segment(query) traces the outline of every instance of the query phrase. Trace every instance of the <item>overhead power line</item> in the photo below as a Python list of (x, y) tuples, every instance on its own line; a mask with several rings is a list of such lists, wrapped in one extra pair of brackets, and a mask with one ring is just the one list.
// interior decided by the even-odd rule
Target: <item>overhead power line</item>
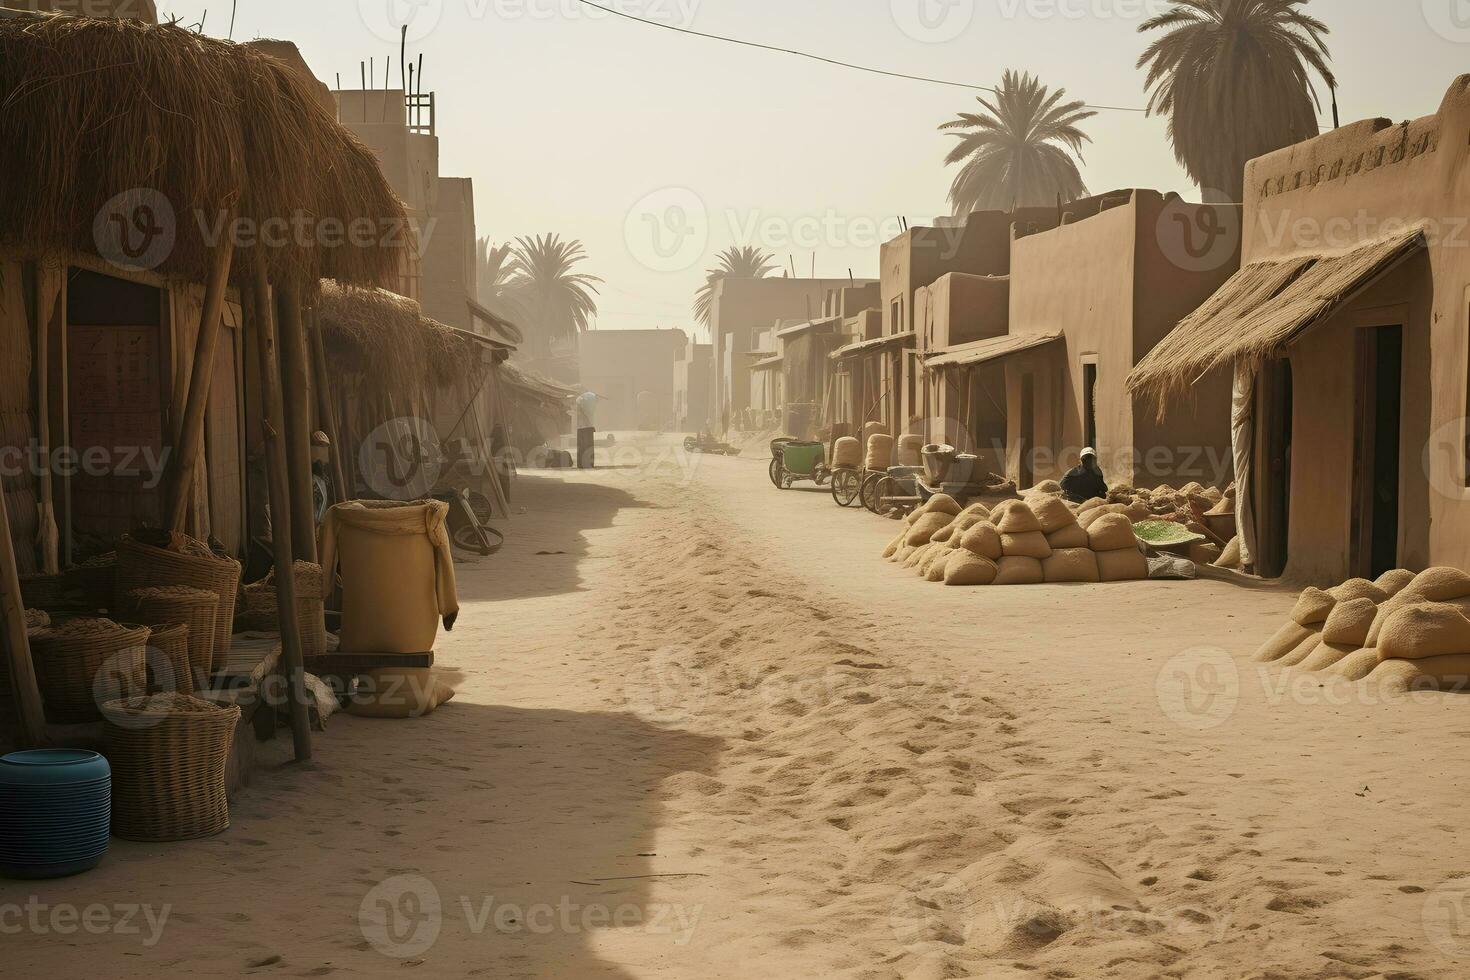
[[(994, 87), (904, 73), (846, 62), (804, 51), (703, 32), (650, 20), (587, 0), (577, 0), (584, 6), (644, 25), (696, 37), (798, 57), (837, 67), (881, 76), (984, 92), (994, 95), (999, 94)], [(1102, 111), (1146, 113), (1146, 108), (1087, 104), (1085, 108)]]

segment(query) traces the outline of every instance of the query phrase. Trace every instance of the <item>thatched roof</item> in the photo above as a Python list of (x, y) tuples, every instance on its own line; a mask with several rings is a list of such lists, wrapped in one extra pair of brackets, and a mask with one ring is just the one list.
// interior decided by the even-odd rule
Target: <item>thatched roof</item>
[(359, 372), (397, 390), (412, 391), (459, 381), (483, 364), (481, 348), (454, 328), (424, 316), (417, 302), (384, 290), (345, 287), (333, 282), (323, 282), (315, 307), (326, 348), (335, 368)]
[(1127, 381), (1130, 392), (1155, 398), (1162, 412), (1170, 397), (1185, 393), (1195, 382), (1216, 369), (1239, 362), (1258, 363), (1277, 355), (1313, 326), (1329, 318), (1373, 282), (1427, 245), (1422, 230), (1417, 229), (1334, 255), (1313, 254), (1247, 264), (1197, 310), (1185, 319), (1138, 364)]
[(0, 244), (29, 254), (106, 253), (102, 241), (112, 216), (136, 217), (131, 205), (119, 211), (113, 202), (127, 193), (146, 204), (174, 241), (139, 264), (169, 278), (202, 282), (209, 266), (209, 242), (221, 234), (220, 215), (228, 210), (242, 220), (241, 229), (275, 232), (270, 243), (237, 234), (236, 281), (264, 262), (272, 281), (311, 290), (323, 277), (360, 285), (392, 284), (398, 272), (407, 230), (405, 211), (370, 151), (339, 124), (296, 69), (260, 50), (198, 35), (172, 25), (40, 15), (0, 16), (0, 111), (6, 126), (0, 145)]
[(939, 350), (925, 359), (925, 366), (930, 369), (971, 367), (1028, 351), (1063, 340), (1063, 334), (1059, 331), (1008, 334)]

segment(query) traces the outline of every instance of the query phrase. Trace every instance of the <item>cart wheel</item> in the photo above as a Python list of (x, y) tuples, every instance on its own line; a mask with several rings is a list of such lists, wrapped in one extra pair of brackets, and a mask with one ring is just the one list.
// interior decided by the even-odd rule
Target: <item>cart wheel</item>
[(888, 510), (887, 499), (903, 496), (903, 488), (899, 481), (885, 475), (881, 475), (874, 485), (870, 498), (869, 508), (874, 514), (883, 515)]
[(778, 488), (782, 488), (783, 480), (783, 466), (782, 461), (778, 458), (772, 458), (769, 468), (769, 477), (773, 485)]
[(861, 490), (860, 474), (856, 471), (844, 469), (833, 474), (831, 492), (834, 500), (838, 505), (844, 508), (852, 507), (858, 500)]
[(860, 499), (863, 507), (874, 513), (878, 513), (877, 506), (876, 492), (879, 484), (885, 478), (885, 474), (880, 471), (875, 471), (864, 476), (860, 489)]

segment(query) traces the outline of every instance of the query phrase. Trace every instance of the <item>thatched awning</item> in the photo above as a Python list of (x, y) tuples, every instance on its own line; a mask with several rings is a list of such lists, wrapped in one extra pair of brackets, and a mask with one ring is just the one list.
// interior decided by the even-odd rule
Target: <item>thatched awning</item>
[(954, 367), (970, 367), (1027, 351), (1060, 341), (1063, 337), (1062, 332), (1038, 332), (1006, 335), (940, 350), (925, 359), (925, 367), (932, 369), (938, 369)]
[(798, 324), (794, 326), (779, 330), (775, 334), (776, 338), (787, 339), (818, 330), (824, 330), (830, 328), (836, 328), (840, 329), (844, 321), (842, 317), (828, 317), (814, 320)]
[(417, 302), (387, 291), (344, 287), (334, 282), (324, 282), (314, 306), (322, 334), (334, 365), (340, 369), (355, 370), (396, 391), (416, 391), (461, 380), (483, 364), (476, 341), (451, 327), (424, 316)]
[(876, 338), (847, 345), (836, 350), (829, 355), (830, 359), (837, 360), (869, 354), (889, 348), (906, 348), (916, 346), (916, 335), (910, 332), (905, 332)]
[(148, 269), (170, 280), (205, 281), (213, 245), (228, 238), (236, 242), (235, 278), (242, 283), (262, 263), (272, 282), (312, 292), (323, 277), (362, 286), (393, 284), (412, 236), (402, 204), (384, 177), (372, 152), (342, 127), (295, 68), (260, 49), (205, 37), (173, 25), (32, 14), (0, 17), (0, 115), (5, 123), (0, 144), (0, 245), (31, 255), (99, 254), (123, 267)]
[(500, 316), (475, 300), (467, 300), (471, 318), (477, 329), (477, 335), (482, 336), (491, 343), (508, 351), (517, 350), (524, 342), (524, 332), (510, 321)]
[(1185, 319), (1138, 364), (1127, 381), (1130, 392), (1155, 398), (1162, 409), (1171, 395), (1183, 393), (1212, 370), (1239, 362), (1260, 362), (1279, 354), (1313, 326), (1329, 318), (1379, 278), (1427, 246), (1422, 229), (1378, 241), (1339, 255), (1316, 254), (1247, 264), (1196, 311)]
[(507, 386), (517, 389), (522, 393), (558, 407), (571, 409), (566, 403), (578, 394), (576, 390), (559, 384), (534, 373), (511, 362), (507, 362), (501, 366), (502, 377)]
[(751, 371), (758, 371), (774, 369), (782, 366), (784, 362), (784, 357), (778, 355), (759, 362), (751, 366)]

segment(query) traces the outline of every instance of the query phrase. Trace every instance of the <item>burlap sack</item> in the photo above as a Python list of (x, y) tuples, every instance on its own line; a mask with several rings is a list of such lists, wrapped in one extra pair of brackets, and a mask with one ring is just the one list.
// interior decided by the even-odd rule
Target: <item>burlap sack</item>
[(866, 460), (866, 468), (870, 470), (885, 470), (894, 464), (895, 439), (886, 433), (876, 433), (868, 437)]
[(1042, 531), (1042, 526), (1034, 512), (1021, 500), (1008, 500), (997, 506), (992, 513), (992, 521), (1002, 533), (1017, 534)]
[(1307, 659), (1323, 645), (1322, 634), (1314, 632), (1306, 639), (1299, 644), (1278, 661), (1278, 665), (1282, 667), (1293, 667)]
[(906, 532), (894, 539), (886, 548), (883, 554), (884, 560), (891, 560), (905, 544)]
[(902, 563), (903, 567), (912, 569), (919, 567), (937, 545), (927, 542), (918, 546), (913, 546), (911, 553), (906, 557)]
[(1417, 576), (1403, 592), (1409, 592), (1421, 599), (1430, 602), (1445, 602), (1470, 597), (1470, 574), (1453, 567), (1435, 567), (1427, 570)]
[(952, 551), (943, 551), (935, 558), (930, 560), (923, 572), (923, 576), (929, 583), (942, 583), (945, 579), (948, 559), (956, 552)]
[(1242, 553), (1240, 537), (1236, 536), (1231, 540), (1223, 551), (1219, 559), (1214, 563), (1216, 567), (1225, 569), (1238, 570), (1242, 563)]
[(998, 575), (998, 568), (994, 562), (961, 549), (950, 555), (945, 566), (944, 582), (948, 586), (988, 586), (995, 582)]
[(917, 569), (921, 577), (929, 577), (936, 563), (942, 569), (948, 558), (955, 550), (942, 543), (931, 543), (924, 557), (917, 565)]
[(1130, 523), (1137, 523), (1148, 520), (1154, 516), (1153, 510), (1147, 506), (1140, 504), (1134, 504), (1127, 507), (1124, 511), (1124, 515), (1129, 519)]
[(1106, 501), (1102, 498), (1092, 498), (1080, 505), (1077, 510), (1078, 515), (1084, 514), (1106, 505)]
[(1087, 531), (1076, 522), (1069, 526), (1050, 533), (1046, 535), (1048, 543), (1054, 551), (1081, 548), (1090, 548), (1090, 537)]
[(1378, 649), (1369, 647), (1348, 655), (1325, 672), (1329, 675), (1355, 682), (1365, 679), (1380, 665)]
[(978, 521), (988, 521), (992, 519), (991, 509), (982, 503), (977, 502), (971, 504), (962, 511), (960, 517), (973, 517)]
[(925, 513), (942, 513), (951, 516), (957, 516), (963, 511), (958, 502), (951, 495), (941, 493), (933, 495), (923, 508)]
[(1349, 646), (1355, 649), (1362, 648), (1365, 644), (1378, 608), (1371, 598), (1360, 597), (1338, 602), (1329, 614), (1322, 632), (1323, 641), (1328, 644)]
[(833, 449), (833, 468), (840, 468), (856, 469), (861, 467), (863, 462), (863, 455), (861, 443), (856, 437), (842, 437), (835, 441)]
[(961, 538), (961, 547), (974, 555), (997, 562), (1003, 555), (1001, 534), (991, 523), (980, 523), (968, 530)]
[(1384, 625), (1377, 644), (1380, 660), (1419, 660), (1435, 657), (1470, 653), (1470, 619), (1459, 608), (1439, 603), (1422, 603), (1408, 606), (1395, 612)]
[(1310, 672), (1322, 671), (1333, 667), (1348, 657), (1357, 653), (1361, 648), (1361, 644), (1335, 644), (1322, 640), (1313, 652), (1296, 666), (1300, 670)]
[(1056, 551), (1042, 562), (1044, 579), (1049, 583), (1095, 583), (1102, 580), (1096, 554), (1088, 548), (1074, 548)]
[(922, 450), (925, 443), (923, 436), (917, 435), (904, 435), (898, 440), (896, 453), (897, 465), (909, 467), (918, 467), (923, 465)]
[(1060, 496), (1040, 496), (1027, 501), (1041, 526), (1043, 532), (1049, 534), (1076, 525), (1077, 517)]
[(1377, 579), (1374, 584), (1386, 593), (1390, 598), (1398, 594), (1410, 585), (1415, 577), (1415, 573), (1404, 569), (1400, 569), (1386, 572)]
[(998, 585), (1030, 585), (1041, 584), (1045, 581), (1041, 561), (1035, 558), (1019, 557), (1003, 557), (997, 564), (997, 576), (993, 584)]
[(1052, 556), (1052, 550), (1045, 535), (1039, 531), (1018, 534), (1001, 533), (1002, 555), (1006, 557), (1025, 557), (1043, 560)]
[(1259, 648), (1254, 657), (1256, 662), (1269, 663), (1278, 661), (1302, 642), (1316, 632), (1289, 619), (1268, 641)]
[(1302, 592), (1291, 614), (1292, 620), (1303, 626), (1311, 627), (1324, 625), (1337, 600), (1329, 593), (1314, 587), (1310, 587)]
[(368, 673), (360, 682), (358, 691), (349, 703), (347, 712), (360, 717), (390, 719), (406, 719), (426, 716), (453, 698), (456, 692), (440, 678), (432, 668), (379, 668)]
[(1124, 549), (1137, 550), (1138, 544), (1132, 522), (1122, 515), (1111, 514), (1102, 516), (1093, 522), (1088, 530), (1089, 538), (1089, 545), (1094, 551), (1103, 552), (1115, 551)]
[(1040, 494), (1059, 495), (1063, 492), (1060, 483), (1054, 480), (1045, 480), (1033, 487), (1030, 492)]
[(1097, 561), (1101, 582), (1112, 582), (1142, 580), (1148, 578), (1148, 566), (1146, 558), (1135, 546), (1116, 550), (1097, 552)]
[(957, 531), (956, 523), (957, 518), (934, 534), (931, 538), (931, 542), (942, 543), (947, 542), (953, 538)]
[(954, 515), (943, 513), (929, 513), (919, 518), (910, 528), (906, 537), (906, 544), (915, 546), (928, 543), (932, 540), (933, 536), (952, 522)]
[(361, 501), (340, 504), (329, 510), (320, 530), (322, 565), (326, 582), (332, 582), (339, 563), (343, 582), (341, 651), (356, 653), (425, 653), (433, 650), (441, 617), (446, 629), (451, 629), (459, 612), (452, 555), (446, 523), (448, 505), (435, 501), (409, 503)]
[(1383, 697), (1430, 691), (1453, 693), (1465, 693), (1470, 690), (1470, 655), (1451, 655), (1410, 661), (1399, 660), (1383, 662), (1374, 669), (1368, 679)]
[(1219, 546), (1211, 542), (1193, 542), (1189, 550), (1189, 559), (1199, 565), (1212, 565), (1219, 560), (1223, 553)]
[(1380, 604), (1389, 598), (1388, 594), (1366, 579), (1356, 578), (1347, 581), (1326, 591), (1339, 603), (1358, 598), (1368, 598), (1376, 605)]

